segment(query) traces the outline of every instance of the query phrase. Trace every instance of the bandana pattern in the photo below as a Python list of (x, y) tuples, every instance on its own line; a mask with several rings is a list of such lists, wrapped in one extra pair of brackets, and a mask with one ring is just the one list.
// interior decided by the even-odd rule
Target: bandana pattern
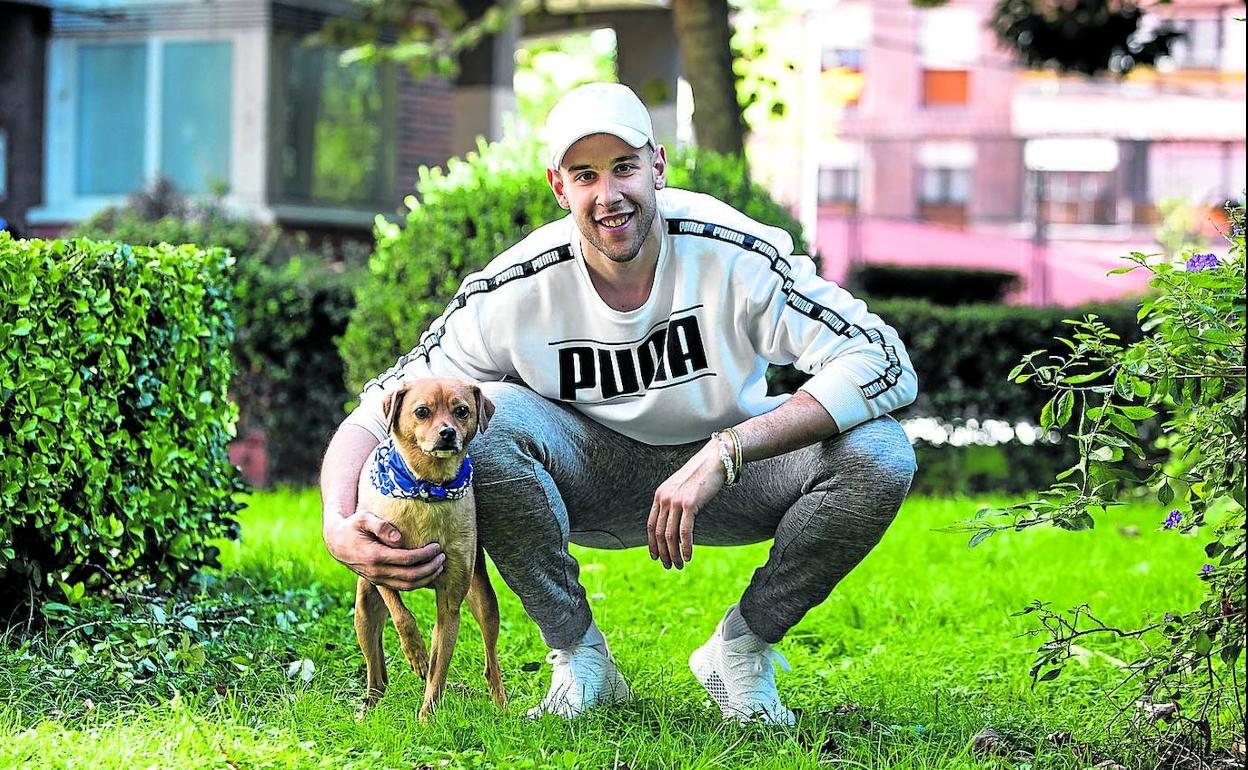
[(370, 472), (370, 480), (374, 488), (387, 497), (402, 499), (416, 499), (436, 501), (462, 499), (471, 488), (473, 472), (471, 459), (467, 454), (455, 478), (447, 484), (437, 484), (417, 478), (407, 465), (395, 447), (392, 436), (379, 445), (373, 454)]

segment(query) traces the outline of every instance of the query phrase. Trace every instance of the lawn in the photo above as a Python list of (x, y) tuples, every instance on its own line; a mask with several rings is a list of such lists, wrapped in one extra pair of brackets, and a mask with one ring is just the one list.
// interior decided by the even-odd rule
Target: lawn
[[(1106, 725), (1118, 708), (1108, 694), (1123, 674), (1112, 660), (1129, 649), (1103, 643), (1055, 680), (1032, 689), (1027, 667), (1038, 639), (1019, 636), (1033, 624), (1013, 614), (1037, 597), (1064, 608), (1086, 600), (1107, 624), (1138, 625), (1157, 611), (1192, 607), (1200, 595), (1201, 542), (1157, 527), (1166, 512), (1129, 506), (1087, 532), (1034, 531), (997, 536), (970, 550), (966, 536), (935, 531), (974, 513), (980, 501), (917, 498), (908, 501), (878, 549), (779, 645), (794, 670), (778, 676), (782, 695), (803, 714), (797, 731), (722, 724), (686, 666), (687, 655), (708, 636), (766, 554), (766, 546), (697, 550), (689, 569), (666, 572), (642, 550), (577, 552), (599, 624), (639, 698), (632, 703), (570, 724), (553, 718), (530, 722), (522, 712), (540, 698), (550, 678), (545, 649), (516, 599), (497, 578), (503, 619), (500, 655), (512, 710), (500, 714), (485, 696), (479, 635), (467, 612), (451, 672), (452, 687), (431, 722), (416, 721), (422, 685), (402, 662), (392, 630), (387, 631), (391, 684), (383, 703), (360, 722), (353, 718), (362, 688), (363, 664), (350, 619), (353, 577), (325, 553), (319, 537), (319, 500), (314, 492), (254, 494), (241, 517), (242, 540), (223, 545), (224, 574), (201, 581), (197, 596), (148, 594), (103, 610), (93, 605), (55, 612), (51, 629), (27, 633), (19, 627), (0, 639), (0, 767), (63, 768), (522, 768), (975, 768), (1084, 768), (1111, 757), (1133, 768), (1132, 757), (1106, 751)], [(972, 739), (987, 725), (1003, 736), (997, 753), (973, 752)], [(432, 622), (432, 595), (422, 591), (408, 601), (427, 632)], [(1059, 731), (1072, 733), (1072, 742), (1058, 747), (1045, 737)]]

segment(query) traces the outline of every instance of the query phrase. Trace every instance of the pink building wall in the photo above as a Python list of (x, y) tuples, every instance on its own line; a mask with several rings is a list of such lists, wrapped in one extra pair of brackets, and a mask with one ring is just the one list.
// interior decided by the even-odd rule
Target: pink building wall
[[(969, 9), (979, 16), (978, 54), (969, 66), (967, 104), (929, 107), (923, 104), (922, 14), (929, 12), (908, 3), (867, 3), (869, 16), (837, 13), (857, 2), (845, 0), (826, 13), (824, 28), (833, 30), (840, 19), (871, 19), (861, 62), (863, 89), (857, 104), (844, 109), (835, 128), (835, 140), (861, 146), (856, 226), (846, 214), (847, 206), (820, 206), (814, 240), (829, 278), (843, 282), (852, 261), (994, 269), (1019, 273), (1024, 286), (1010, 301), (1068, 306), (1143, 292), (1147, 282), (1141, 272), (1107, 277), (1109, 270), (1129, 264), (1121, 257), (1132, 251), (1159, 252), (1154, 223), (1140, 217), (1166, 198), (1179, 197), (1202, 206), (1242, 195), (1245, 172), (1244, 105), (1245, 96), (1242, 30), (1225, 21), (1217, 69), (1182, 68), (1171, 72), (1144, 71), (1129, 79), (1057, 77), (1021, 71), (985, 24), (996, 0), (953, 0), (945, 8)], [(1034, 213), (1024, 155), (1029, 139), (1108, 139), (1118, 144), (1118, 166), (1111, 171), (1116, 224), (1049, 225), (1046, 246), (1038, 251), (1031, 241)], [(964, 225), (960, 228), (920, 220), (919, 198), (922, 147), (935, 143), (973, 144), (974, 160)], [(1181, 19), (1224, 19), (1242, 13), (1242, 7), (1206, 0), (1176, 0), (1160, 12)], [(1138, 190), (1141, 161), (1148, 180), (1143, 194)], [(827, 34), (846, 39), (843, 31)]]
[[(955, 229), (914, 221), (873, 219), (858, 222), (858, 239), (865, 262), (917, 266), (937, 266), (997, 270), (1016, 273), (1021, 279), (1021, 289), (1009, 298), (1011, 303), (1070, 306), (1141, 294), (1147, 287), (1147, 274), (1143, 271), (1108, 277), (1108, 271), (1131, 264), (1122, 257), (1133, 249), (1119, 242), (1055, 241), (1038, 251), (1029, 239), (985, 232)], [(843, 284), (851, 267), (847, 245), (852, 237), (849, 217), (826, 210), (820, 214), (816, 244), (826, 278)]]

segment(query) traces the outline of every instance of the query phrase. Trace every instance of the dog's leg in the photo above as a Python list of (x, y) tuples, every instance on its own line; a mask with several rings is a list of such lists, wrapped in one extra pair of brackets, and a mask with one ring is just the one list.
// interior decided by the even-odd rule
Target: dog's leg
[(437, 618), (433, 633), (432, 651), (424, 701), (418, 715), (419, 719), (424, 720), (430, 716), (443, 693), (451, 659), (456, 644), (460, 623), (460, 607), (464, 596), (450, 596), (445, 589), (436, 588)]
[(389, 611), (399, 637), (401, 649), (416, 674), (423, 679), (427, 677), (429, 660), (423, 636), (415, 619), (398, 592), (385, 587), (377, 587), (380, 595)]
[(500, 708), (506, 708), (506, 698), (497, 656), (497, 641), (499, 636), (500, 620), (497, 598), (489, 578), (482, 551), (478, 547), (478, 552), (467, 600), (469, 607), (481, 630), (485, 655), (485, 665), (484, 674), (494, 703)]
[(376, 703), (385, 691), (387, 684), (387, 676), (382, 638), (386, 614), (382, 598), (376, 587), (363, 578), (358, 578), (357, 583), (354, 623), (358, 640), (365, 658), (367, 674), (367, 687), (361, 713)]

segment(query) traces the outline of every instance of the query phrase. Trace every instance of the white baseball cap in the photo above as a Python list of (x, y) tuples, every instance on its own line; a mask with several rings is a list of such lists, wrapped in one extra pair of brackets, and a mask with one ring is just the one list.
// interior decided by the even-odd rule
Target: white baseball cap
[(550, 154), (550, 167), (557, 169), (568, 149), (577, 141), (593, 134), (604, 133), (617, 136), (632, 147), (639, 148), (645, 145), (656, 146), (650, 114), (636, 94), (627, 86), (616, 83), (590, 83), (572, 90), (562, 97), (549, 113), (546, 121), (545, 136)]

